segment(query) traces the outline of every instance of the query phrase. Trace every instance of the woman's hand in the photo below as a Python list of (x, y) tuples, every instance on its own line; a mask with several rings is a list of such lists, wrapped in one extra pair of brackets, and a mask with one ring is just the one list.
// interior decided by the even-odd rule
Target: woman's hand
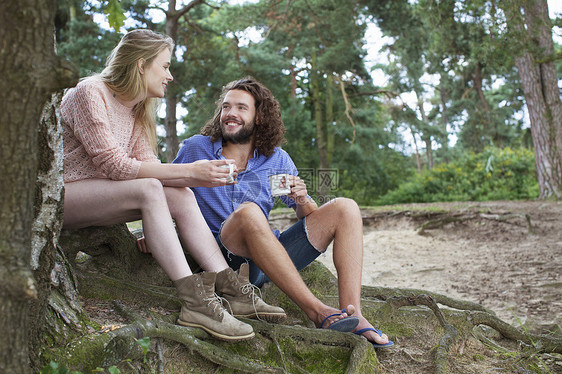
[[(185, 179), (189, 187), (213, 187), (225, 185), (235, 184), (235, 179), (237, 175), (237, 169), (234, 160), (201, 160), (188, 164), (183, 164), (188, 171), (188, 174)], [(232, 172), (234, 173), (230, 174), (230, 166), (232, 163)]]

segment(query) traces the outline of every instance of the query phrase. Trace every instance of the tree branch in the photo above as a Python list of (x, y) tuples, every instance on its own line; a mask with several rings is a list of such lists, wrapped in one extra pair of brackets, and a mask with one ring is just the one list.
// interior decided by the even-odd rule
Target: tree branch
[(220, 7), (217, 7), (212, 5), (208, 3), (204, 0), (193, 0), (175, 13), (175, 17), (179, 18), (181, 17), (193, 8), (198, 5), (204, 4), (214, 9), (220, 9)]
[(351, 116), (351, 111), (352, 113), (353, 109), (349, 102), (345, 89), (344, 83), (340, 76), (336, 76), (339, 82), (340, 88), (345, 104), (345, 114), (348, 119), (350, 122), (353, 128), (353, 137), (351, 141), (351, 144), (353, 144), (356, 138), (356, 126)]

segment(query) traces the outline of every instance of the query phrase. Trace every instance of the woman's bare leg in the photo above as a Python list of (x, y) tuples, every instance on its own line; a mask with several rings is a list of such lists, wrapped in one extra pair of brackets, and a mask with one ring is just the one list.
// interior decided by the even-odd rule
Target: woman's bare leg
[(142, 218), (147, 244), (150, 248), (154, 257), (173, 282), (177, 280), (192, 274), (185, 257), (174, 227), (163, 186), (159, 180), (147, 178), (122, 181), (116, 181), (105, 179), (89, 179), (65, 184), (65, 193), (63, 227), (71, 229), (93, 226), (103, 226), (126, 222), (136, 219)]
[(167, 199), (171, 214), (174, 219), (183, 244), (188, 250), (198, 264), (206, 271), (219, 272), (229, 267), (215, 239), (203, 217), (193, 193), (190, 189), (186, 188), (165, 187), (164, 189)]

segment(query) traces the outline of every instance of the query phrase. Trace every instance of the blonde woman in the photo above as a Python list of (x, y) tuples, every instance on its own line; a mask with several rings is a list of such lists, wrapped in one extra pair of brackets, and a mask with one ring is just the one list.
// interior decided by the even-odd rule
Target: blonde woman
[[(221, 167), (232, 160), (200, 161), (189, 164), (161, 164), (156, 157), (155, 109), (159, 99), (164, 96), (167, 86), (173, 79), (169, 69), (173, 42), (169, 37), (147, 30), (135, 30), (127, 33), (109, 56), (104, 70), (99, 74), (84, 79), (64, 96), (61, 106), (63, 127), (65, 196), (63, 226), (70, 229), (109, 225), (142, 219), (145, 239), (139, 243), (141, 251), (147, 252), (147, 246), (155, 259), (174, 283), (182, 303), (178, 324), (201, 328), (217, 338), (230, 341), (250, 339), (255, 335), (251, 326), (236, 319), (224, 308), (216, 293), (229, 301), (233, 315), (277, 321), (285, 319), (285, 312), (280, 308), (268, 305), (256, 295), (248, 280), (247, 272), (242, 268), (237, 274), (229, 268), (200, 212), (193, 194), (188, 187), (225, 185), (229, 174), (228, 168)], [(182, 242), (205, 271), (200, 274), (192, 274), (185, 257), (174, 224), (174, 219)]]

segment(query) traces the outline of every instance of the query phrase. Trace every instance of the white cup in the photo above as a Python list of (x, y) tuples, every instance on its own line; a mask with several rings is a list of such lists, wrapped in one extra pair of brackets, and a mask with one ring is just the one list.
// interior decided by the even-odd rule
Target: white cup
[(234, 183), (234, 164), (232, 163), (229, 164), (221, 165), (221, 167), (229, 168), (229, 174), (227, 178), (226, 179), (226, 183)]
[(289, 194), (291, 192), (290, 181), (290, 174), (277, 174), (269, 176), (270, 185), (271, 189), (272, 196), (281, 196)]

